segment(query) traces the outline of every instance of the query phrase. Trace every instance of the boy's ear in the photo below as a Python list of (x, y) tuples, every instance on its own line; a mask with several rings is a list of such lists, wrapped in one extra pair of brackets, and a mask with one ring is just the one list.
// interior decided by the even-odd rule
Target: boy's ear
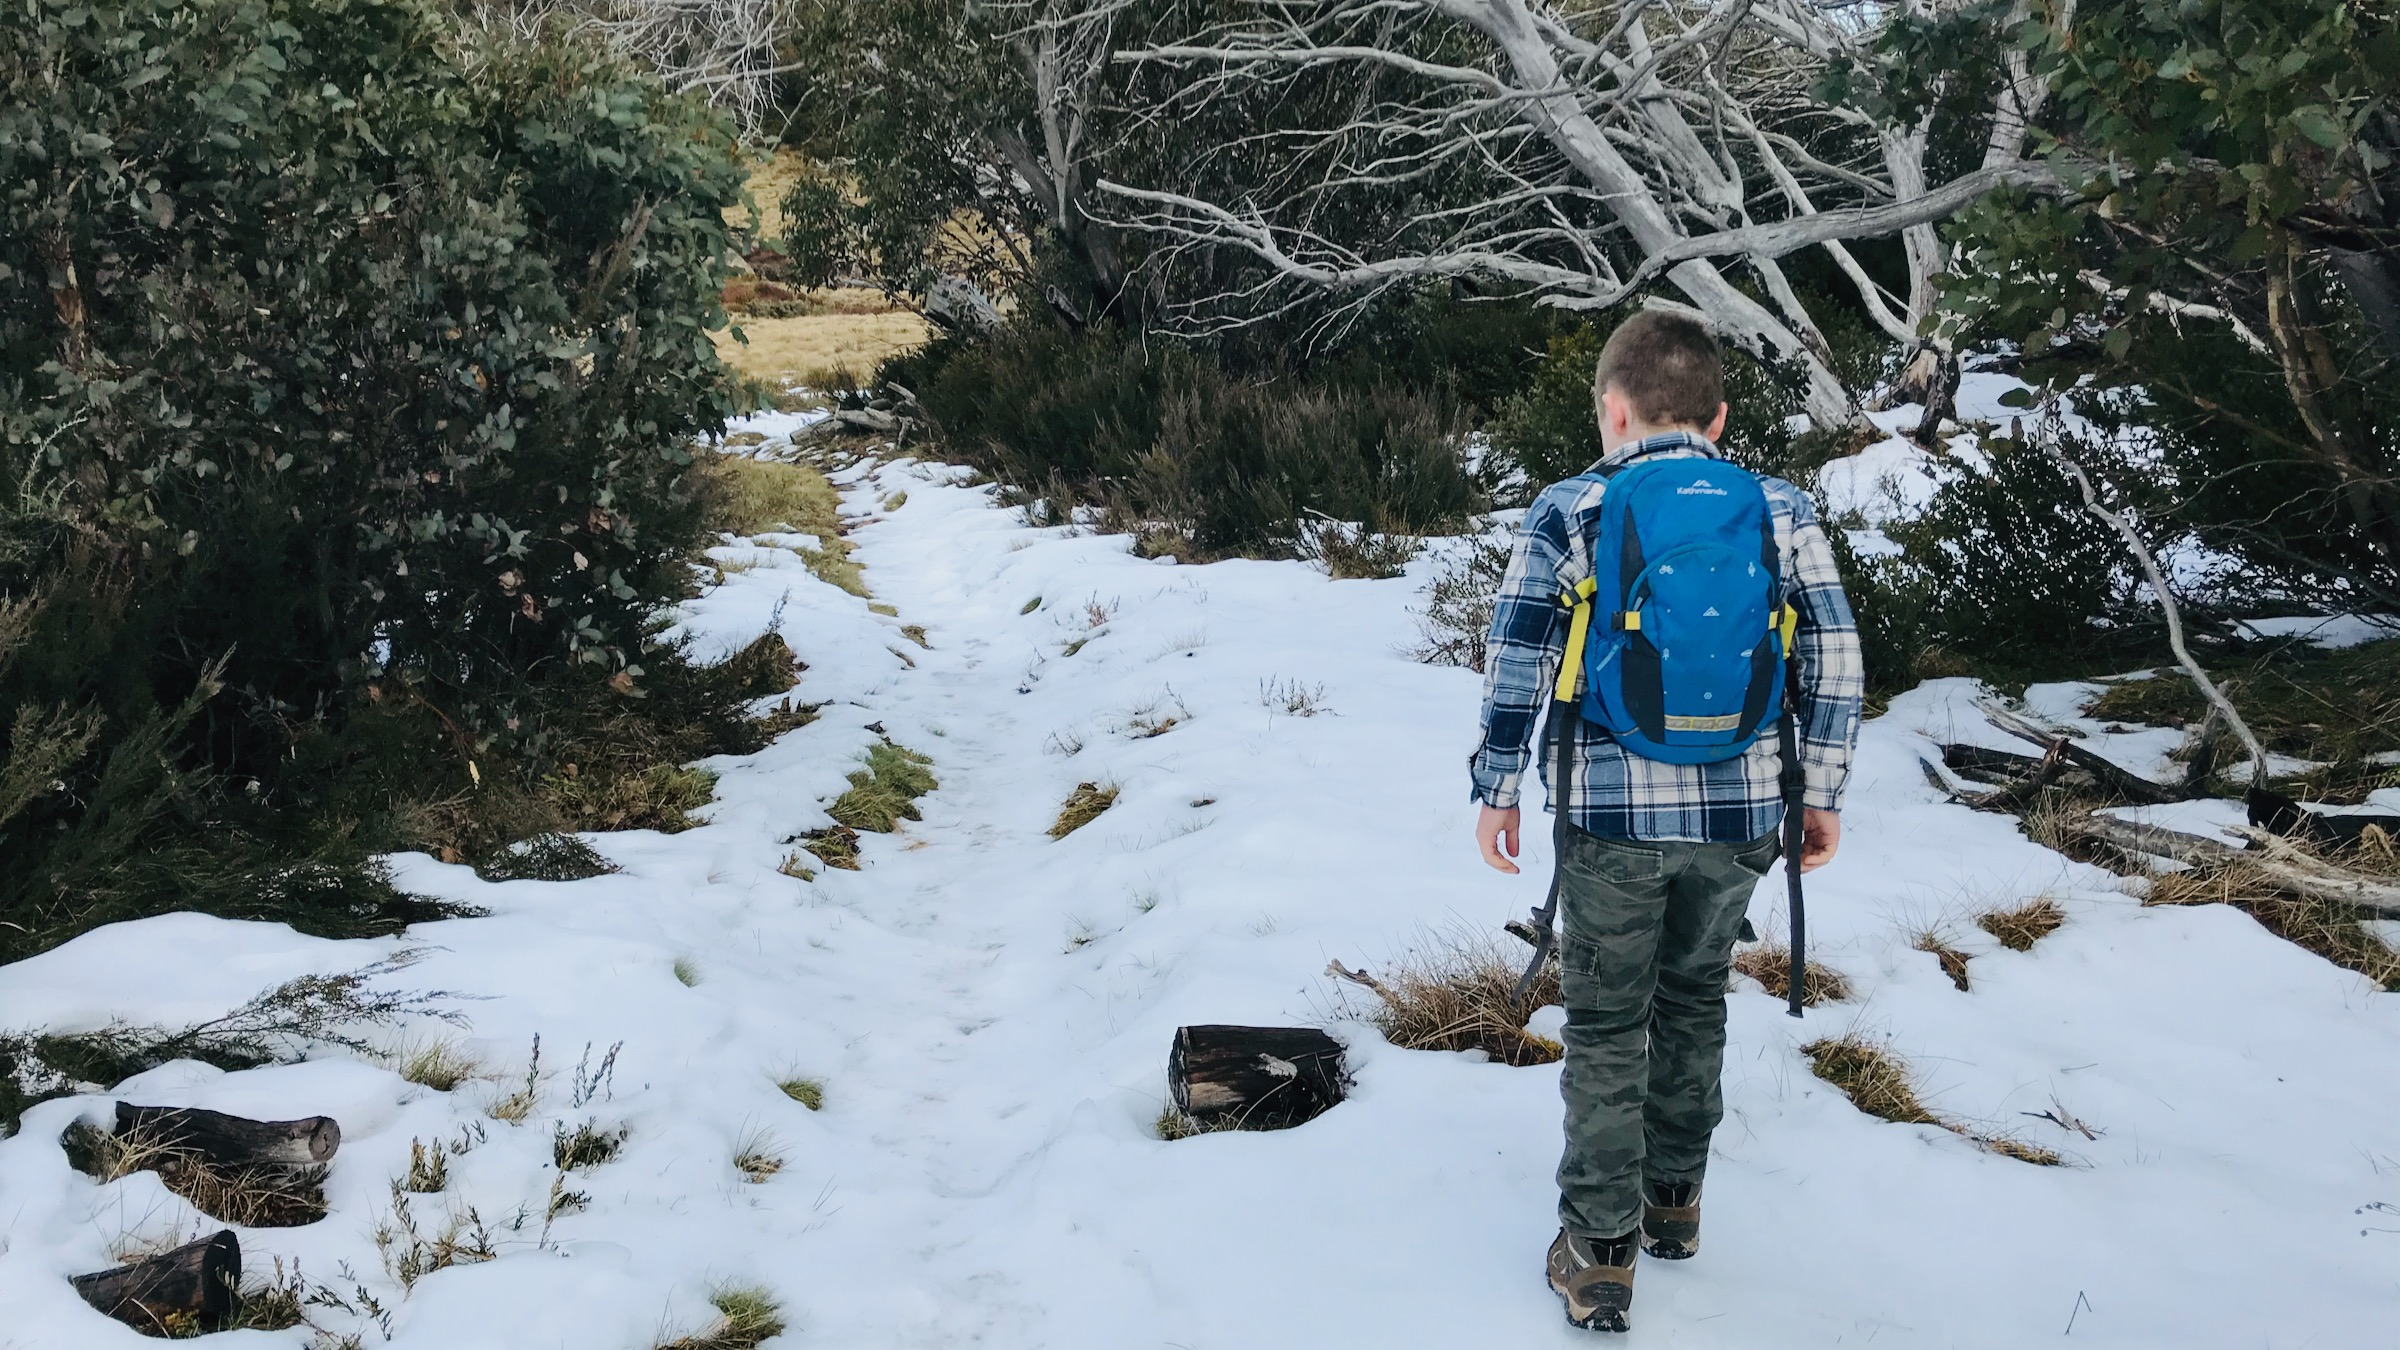
[(1705, 430), (1704, 435), (1706, 439), (1713, 443), (1719, 440), (1726, 426), (1730, 406), (1721, 402), (1716, 414)]
[(1635, 418), (1629, 401), (1621, 391), (1612, 386), (1603, 390), (1599, 399), (1600, 426), (1604, 434), (1618, 438), (1624, 438)]

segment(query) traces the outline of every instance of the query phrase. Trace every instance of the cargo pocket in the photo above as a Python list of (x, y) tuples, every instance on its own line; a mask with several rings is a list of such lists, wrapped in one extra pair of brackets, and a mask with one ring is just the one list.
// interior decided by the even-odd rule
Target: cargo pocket
[(1571, 933), (1560, 936), (1560, 958), (1563, 976), (1590, 979), (1602, 974), (1600, 967), (1602, 952), (1600, 945)]
[(1654, 880), (1662, 876), (1662, 855), (1655, 846), (1602, 838), (1580, 832), (1570, 837), (1561, 864), (1569, 873), (1600, 882), (1628, 883)]

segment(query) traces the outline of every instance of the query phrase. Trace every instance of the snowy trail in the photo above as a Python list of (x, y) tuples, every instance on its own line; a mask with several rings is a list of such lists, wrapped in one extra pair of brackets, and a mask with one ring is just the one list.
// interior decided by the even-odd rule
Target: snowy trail
[[(206, 1017), (292, 974), (349, 969), (408, 945), (433, 949), (395, 984), (457, 991), (493, 1080), (438, 1093), (347, 1057), (231, 1075), (174, 1064), (114, 1089), (124, 1099), (343, 1121), (328, 1219), (304, 1229), (244, 1231), (253, 1266), (296, 1257), (310, 1278), (385, 1301), (393, 1346), (642, 1350), (706, 1323), (712, 1284), (763, 1284), (784, 1301), (792, 1347), (1583, 1346), (1540, 1281), (1557, 1141), (1556, 1073), (1393, 1049), (1355, 1020), (1328, 1023), (1351, 1046), (1354, 1098), (1298, 1131), (1156, 1140), (1169, 1036), (1183, 1022), (1326, 1022), (1339, 998), (1319, 975), (1329, 957), (1374, 967), (1441, 931), (1487, 933), (1536, 898), (1549, 859), (1538, 829), (1521, 879), (1489, 874), (1472, 855), (1461, 763), (1472, 737), (1477, 678), (1406, 659), (1421, 579), (1336, 583), (1299, 564), (1155, 565), (1118, 540), (1028, 529), (941, 467), (895, 463), (844, 476), (860, 559), (886, 616), (764, 546), (684, 616), (703, 652), (730, 650), (780, 620), (823, 715), (758, 755), (726, 761), (705, 828), (589, 837), (625, 871), (576, 883), (491, 882), (418, 856), (399, 860), (403, 885), (488, 906), (492, 917), (423, 926), (406, 942), (317, 943), (280, 928), (182, 916), (117, 927), (0, 972), (0, 1028)], [(2108, 1347), (2387, 1345), (2400, 1270), (2400, 1221), (2362, 1207), (2400, 1203), (2400, 1003), (2222, 909), (2143, 909), (2108, 876), (2026, 843), (2011, 821), (1940, 803), (1915, 768), (1924, 736), (1976, 723), (1963, 681), (1915, 691), (1867, 729), (1840, 862), (1811, 880), (1814, 945), (1860, 992), (1794, 1023), (1755, 985), (1733, 994), (1733, 1042), (1702, 1257), (1642, 1268), (1632, 1345), (2017, 1347), (2061, 1338)], [(108, 1265), (111, 1242), (215, 1228), (145, 1175), (99, 1187), (65, 1167), (57, 1132), (108, 1097), (45, 1105), (0, 1153), (0, 1350), (140, 1344), (82, 1308), (60, 1277)], [(1872, 1121), (1809, 1073), (1802, 1042), (1855, 1029), (1892, 1038), (1941, 1112), (2070, 1153), (2077, 1166), (2037, 1169), (1938, 1130)], [(776, 870), (880, 733), (935, 760), (923, 821), (865, 843), (862, 869), (799, 881)], [(402, 1297), (373, 1241), (413, 1139), (466, 1141), (446, 1194), (410, 1197), (422, 1228), (470, 1207), (497, 1232), (498, 1260), (434, 1272)], [(566, 1180), (590, 1202), (542, 1230), (554, 1126), (626, 1129), (622, 1156)], [(2044, 892), (2067, 908), (2067, 925), (2023, 954), (1986, 939), (1971, 913)], [(1078, 782), (1118, 785), (1115, 807), (1063, 841), (1045, 831)], [(1960, 993), (1909, 936), (1935, 922), (1972, 956), (1973, 992)], [(522, 1077), (537, 1032), (549, 1078), (524, 1124), (484, 1115)], [(612, 1083), (577, 1103), (572, 1069), (623, 1041)], [(793, 1072), (824, 1080), (825, 1110), (810, 1113), (774, 1086)], [(754, 1185), (732, 1163), (745, 1144), (779, 1155), (783, 1170)], [(2092, 1141), (2025, 1117), (2057, 1104), (2103, 1131)], [(1779, 876), (1753, 906), (1762, 930), (1780, 927)], [(306, 1343), (298, 1332), (233, 1336), (251, 1345)], [(1325, 710), (1286, 712), (1295, 687)]]

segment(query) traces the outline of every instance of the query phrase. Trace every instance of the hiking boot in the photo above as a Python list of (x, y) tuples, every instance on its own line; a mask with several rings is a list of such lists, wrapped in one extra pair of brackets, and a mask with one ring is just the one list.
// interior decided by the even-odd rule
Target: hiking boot
[(1567, 1318), (1573, 1325), (1594, 1331), (1623, 1332), (1628, 1330), (1637, 1234), (1628, 1234), (1612, 1239), (1594, 1239), (1561, 1231), (1548, 1253), (1548, 1276), (1551, 1287), (1565, 1299)]
[(1646, 1183), (1640, 1233), (1642, 1250), (1654, 1258), (1666, 1260), (1688, 1259), (1698, 1252), (1699, 1214), (1699, 1183), (1653, 1182)]

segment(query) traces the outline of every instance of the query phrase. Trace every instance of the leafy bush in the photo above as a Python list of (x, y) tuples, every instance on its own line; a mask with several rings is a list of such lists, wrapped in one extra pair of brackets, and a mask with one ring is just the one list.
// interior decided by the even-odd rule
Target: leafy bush
[(2060, 671), (2103, 655), (2146, 652), (2158, 644), (2152, 613), (2138, 603), (2130, 557), (2115, 532), (2085, 512), (2073, 481), (2039, 450), (1994, 438), (1984, 444), (1988, 469), (1948, 460), (1932, 462), (1943, 483), (1923, 510), (1882, 530), (1900, 554), (1861, 556), (1839, 528), (1830, 532), (1859, 623), (1871, 687), (1881, 691), (1905, 688), (1919, 679), (1980, 669), (2009, 674)]
[(1480, 674), (1485, 672), (1488, 638), (1497, 599), (1511, 557), (1513, 538), (1486, 535), (1472, 538), (1442, 559), (1426, 589), (1424, 606), (1417, 611), (1421, 640), (1410, 654), (1427, 664), (1460, 666)]
[(616, 711), (681, 660), (644, 636), (658, 603), (681, 592), (701, 519), (688, 446), (735, 405), (709, 340), (740, 174), (729, 133), (702, 107), (564, 38), (518, 43), (467, 33), (433, 0), (147, 0), (101, 7), (27, 0), (0, 21), (0, 455), (0, 893), (9, 897), (1, 955), (102, 920), (191, 904), (348, 930), (394, 919), (396, 898), (367, 861), (398, 796), (460, 799), (511, 773), (538, 782), (588, 705)]
[(1055, 519), (1074, 503), (1108, 504), (1126, 525), (1159, 524), (1149, 548), (1203, 559), (1237, 554), (1290, 556), (1300, 547), (1306, 520), (1316, 514), (1401, 533), (1455, 524), (1481, 505), (1483, 493), (1464, 460), (1466, 424), (1459, 409), (1400, 386), (1288, 375), (1239, 377), (1227, 374), (1205, 352), (1174, 345), (1149, 346), (1097, 330), (1077, 334), (1026, 322), (981, 341), (953, 336), (887, 366), (881, 377), (912, 388), (937, 421), (953, 454), (1049, 502)]
[[(1613, 313), (1550, 338), (1545, 355), (1519, 391), (1501, 402), (1488, 431), (1493, 449), (1523, 472), (1528, 492), (1582, 472), (1602, 457), (1592, 385), (1599, 354), (1616, 322), (1632, 311), (1629, 306), (1624, 315)], [(1735, 347), (1723, 351), (1728, 421), (1720, 440), (1727, 455), (1751, 470), (1796, 478), (1832, 447), (1816, 436), (1796, 442), (1786, 423), (1801, 410), (1800, 383), (1756, 361)], [(1839, 305), (1813, 305), (1825, 313), (1839, 368), (1853, 388), (1870, 386), (1887, 345)]]

